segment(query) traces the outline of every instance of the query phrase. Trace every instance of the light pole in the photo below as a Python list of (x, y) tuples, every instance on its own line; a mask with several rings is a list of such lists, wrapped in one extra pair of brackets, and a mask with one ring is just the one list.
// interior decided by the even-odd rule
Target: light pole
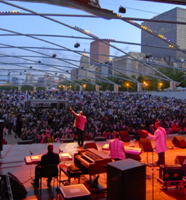
[(126, 84), (127, 88), (127, 92), (128, 94), (128, 89), (129, 85), (128, 83)]
[(86, 85), (87, 84), (83, 84), (83, 87), (85, 91)]
[(163, 85), (162, 81), (161, 83), (160, 81), (159, 86), (160, 91)]

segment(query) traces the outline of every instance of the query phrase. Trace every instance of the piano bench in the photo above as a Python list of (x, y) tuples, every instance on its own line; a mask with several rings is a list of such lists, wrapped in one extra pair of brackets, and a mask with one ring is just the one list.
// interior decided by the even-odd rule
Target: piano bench
[[(60, 182), (64, 183), (62, 184), (65, 185), (70, 185), (71, 184), (70, 179), (73, 178), (78, 178), (78, 183), (80, 183), (80, 177), (82, 174), (82, 172), (80, 170), (76, 173), (72, 174), (74, 173), (70, 173), (69, 174), (67, 165), (63, 164), (61, 164), (60, 166), (59, 164), (60, 174)], [(61, 178), (61, 172), (63, 172), (68, 178), (68, 180), (63, 180), (62, 182)]]

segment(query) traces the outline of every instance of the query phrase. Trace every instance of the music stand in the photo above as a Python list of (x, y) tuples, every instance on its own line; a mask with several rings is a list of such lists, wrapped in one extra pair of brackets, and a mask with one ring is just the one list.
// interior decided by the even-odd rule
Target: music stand
[[(142, 148), (144, 152), (147, 152), (147, 163), (146, 163), (148, 167), (154, 166), (153, 163), (153, 150), (150, 139), (146, 138), (141, 138), (139, 142), (139, 143), (140, 148)], [(148, 160), (148, 153), (151, 152), (152, 152), (152, 163), (149, 163)]]

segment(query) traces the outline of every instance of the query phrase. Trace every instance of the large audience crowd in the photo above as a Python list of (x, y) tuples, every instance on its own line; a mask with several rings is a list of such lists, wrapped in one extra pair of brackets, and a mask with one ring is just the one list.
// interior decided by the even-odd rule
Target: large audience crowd
[[(85, 129), (84, 140), (91, 140), (95, 137), (103, 136), (111, 140), (115, 131), (120, 131), (125, 130), (131, 135), (135, 135), (136, 139), (138, 139), (138, 134), (141, 129), (146, 129), (152, 133), (156, 130), (153, 125), (157, 120), (161, 120), (161, 124), (166, 129), (167, 134), (176, 133), (180, 131), (186, 131), (186, 100), (182, 100), (173, 98), (153, 96), (148, 93), (142, 93), (138, 92), (132, 93), (121, 92), (116, 93), (108, 91), (103, 92), (73, 91), (66, 92), (54, 91), (5, 91), (0, 91), (0, 117), (5, 121), (4, 134), (11, 134), (15, 133), (15, 137), (20, 137), (24, 140), (31, 140), (36, 143), (59, 142), (65, 138), (72, 138), (76, 139), (76, 129), (73, 127), (74, 117), (66, 106), (60, 109), (54, 108), (48, 104), (44, 104), (44, 99), (57, 99), (69, 101), (69, 107), (72, 107), (75, 112), (83, 111), (84, 114), (87, 118), (87, 123)], [(24, 101), (28, 99), (40, 99), (43, 101), (42, 106), (35, 103), (31, 104), (31, 108), (26, 108)]]

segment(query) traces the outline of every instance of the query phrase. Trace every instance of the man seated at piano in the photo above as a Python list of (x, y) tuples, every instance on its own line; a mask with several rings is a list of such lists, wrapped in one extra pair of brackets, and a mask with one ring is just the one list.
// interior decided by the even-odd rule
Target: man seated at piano
[(110, 153), (111, 158), (116, 161), (118, 160), (122, 160), (126, 158), (125, 153), (124, 142), (120, 141), (119, 138), (120, 137), (119, 132), (115, 132), (114, 137), (115, 139), (111, 141), (109, 141), (109, 145)]
[[(42, 167), (50, 165), (56, 165), (56, 168), (60, 161), (59, 158), (59, 154), (53, 152), (53, 145), (51, 144), (49, 144), (47, 148), (48, 149), (48, 153), (44, 154), (41, 158), (41, 162), (35, 167), (35, 178), (33, 183), (31, 184), (33, 185), (35, 189), (39, 188), (39, 180), (40, 174), (42, 171)], [(50, 187), (51, 178), (48, 178), (47, 182), (47, 186)]]

